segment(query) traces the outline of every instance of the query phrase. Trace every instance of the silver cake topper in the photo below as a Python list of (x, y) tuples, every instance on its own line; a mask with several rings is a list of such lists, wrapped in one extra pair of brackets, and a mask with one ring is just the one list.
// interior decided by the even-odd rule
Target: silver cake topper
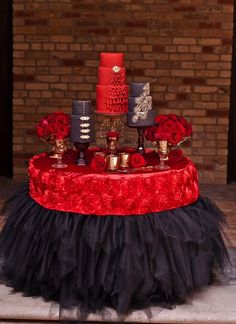
[(113, 66), (112, 69), (115, 73), (117, 73), (122, 69), (118, 66)]
[(142, 119), (143, 120), (147, 118), (148, 114), (149, 111), (152, 110), (152, 98), (149, 94), (149, 83), (147, 83), (143, 86), (143, 90), (140, 96), (136, 98), (135, 97), (135, 102), (136, 106), (134, 108), (134, 114), (132, 118), (132, 120), (135, 124), (138, 120), (138, 119)]
[(78, 119), (86, 121), (90, 119), (90, 117), (88, 116), (82, 116)]

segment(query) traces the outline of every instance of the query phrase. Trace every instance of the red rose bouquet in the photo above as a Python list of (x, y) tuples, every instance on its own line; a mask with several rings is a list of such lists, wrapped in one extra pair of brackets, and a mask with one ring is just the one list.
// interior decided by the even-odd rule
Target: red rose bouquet
[(97, 155), (97, 156), (94, 157), (91, 162), (91, 167), (96, 170), (101, 172), (105, 170), (106, 168), (107, 163), (106, 162), (105, 158), (102, 156)]
[(47, 141), (51, 138), (56, 139), (64, 139), (68, 137), (69, 137), (70, 131), (70, 120), (69, 115), (66, 114), (62, 112), (54, 112), (42, 118), (36, 126), (36, 132), (38, 137), (42, 139)]
[(175, 115), (176, 114), (171, 114), (167, 115), (161, 115), (157, 117), (156, 117), (155, 121), (156, 125), (151, 127), (147, 128), (145, 135), (146, 139), (150, 141), (164, 140), (168, 141), (168, 143), (172, 145), (176, 145), (192, 134), (192, 128), (191, 124), (187, 122), (187, 121), (184, 117)]
[(147, 163), (143, 156), (141, 154), (137, 153), (133, 154), (131, 156), (130, 164), (132, 168), (138, 168), (143, 167), (147, 165)]

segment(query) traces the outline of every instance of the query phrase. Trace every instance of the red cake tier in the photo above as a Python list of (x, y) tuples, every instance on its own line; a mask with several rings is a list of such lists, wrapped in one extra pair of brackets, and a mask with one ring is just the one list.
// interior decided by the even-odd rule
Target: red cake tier
[(116, 66), (112, 68), (108, 67), (101, 67), (101, 65), (98, 69), (98, 84), (101, 85), (121, 85), (125, 84), (126, 73), (126, 69), (124, 67), (120, 67)]
[(100, 66), (107, 67), (111, 67), (116, 66), (123, 67), (124, 65), (124, 54), (122, 53), (100, 53)]
[(96, 88), (96, 111), (100, 113), (107, 114), (116, 115), (123, 114), (127, 113), (128, 109), (128, 87), (127, 85), (117, 86), (107, 86), (97, 85)]

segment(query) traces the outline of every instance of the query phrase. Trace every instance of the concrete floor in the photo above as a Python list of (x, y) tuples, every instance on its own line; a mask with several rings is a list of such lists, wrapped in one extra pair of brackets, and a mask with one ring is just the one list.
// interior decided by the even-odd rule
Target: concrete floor
[[(214, 285), (205, 288), (200, 291), (196, 292), (188, 302), (171, 310), (156, 307), (149, 310), (152, 317), (147, 318), (147, 312), (143, 311), (138, 311), (134, 312), (124, 319), (126, 322), (139, 323), (204, 323), (217, 323), (221, 324), (228, 323), (236, 323), (236, 184), (228, 185), (201, 185), (201, 195), (208, 197), (216, 203), (220, 209), (225, 212), (229, 227), (225, 229), (230, 241), (226, 242), (228, 246), (232, 262), (232, 267), (226, 268), (224, 276), (220, 275)], [(10, 289), (4, 285), (0, 285), (0, 323), (48, 323), (54, 321), (62, 321), (66, 323), (77, 320), (76, 315), (76, 310), (66, 311), (60, 313), (58, 304), (49, 302), (45, 302), (40, 298), (23, 297), (20, 293), (12, 294)], [(4, 178), (0, 178), (0, 209), (5, 201), (20, 183)], [(107, 309), (102, 315), (92, 314), (89, 316), (88, 321), (95, 322), (115, 322), (119, 321), (114, 311)], [(0, 228), (4, 221), (0, 216)]]

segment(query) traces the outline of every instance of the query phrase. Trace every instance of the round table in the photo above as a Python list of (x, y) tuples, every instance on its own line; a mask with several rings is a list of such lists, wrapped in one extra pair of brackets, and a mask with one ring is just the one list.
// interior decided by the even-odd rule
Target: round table
[[(51, 209), (86, 214), (92, 214), (104, 216), (109, 215), (141, 215), (146, 213), (157, 212), (171, 209), (188, 205), (197, 200), (199, 195), (198, 180), (198, 175), (195, 167), (191, 160), (187, 158), (183, 158), (179, 161), (169, 161), (170, 169), (166, 171), (162, 171), (155, 169), (145, 169), (128, 174), (119, 172), (100, 172), (93, 169), (89, 165), (85, 167), (80, 167), (74, 164), (74, 153), (72, 150), (64, 159), (68, 166), (66, 169), (55, 169), (50, 166), (55, 162), (48, 155), (43, 153), (32, 158), (29, 165), (30, 195), (36, 202), (46, 208)], [(157, 154), (153, 152), (144, 155), (149, 167), (157, 163)], [(93, 151), (90, 149), (88, 159), (92, 157)]]
[[(185, 300), (196, 288), (209, 284), (215, 269), (223, 266), (228, 255), (219, 229), (224, 222), (224, 215), (210, 200), (199, 196), (197, 171), (190, 159), (184, 158), (179, 161), (169, 161), (170, 169), (166, 171), (150, 170), (133, 172), (129, 174), (98, 172), (89, 167), (79, 167), (74, 164), (76, 152), (70, 151), (63, 157), (69, 168), (59, 170), (50, 168), (54, 161), (46, 154), (41, 154), (32, 158), (29, 165), (29, 186), (20, 189), (10, 201), (7, 208), (8, 216), (0, 237), (0, 253), (4, 260), (3, 273), (8, 283), (17, 291), (21, 291), (25, 294), (42, 296), (47, 300), (55, 300), (63, 307), (78, 306), (82, 315), (102, 310), (104, 306), (113, 307), (120, 314), (127, 314), (129, 310), (155, 305), (170, 307)], [(145, 157), (150, 166), (157, 162), (156, 152), (150, 152)], [(87, 155), (90, 161), (94, 152), (90, 150)]]

